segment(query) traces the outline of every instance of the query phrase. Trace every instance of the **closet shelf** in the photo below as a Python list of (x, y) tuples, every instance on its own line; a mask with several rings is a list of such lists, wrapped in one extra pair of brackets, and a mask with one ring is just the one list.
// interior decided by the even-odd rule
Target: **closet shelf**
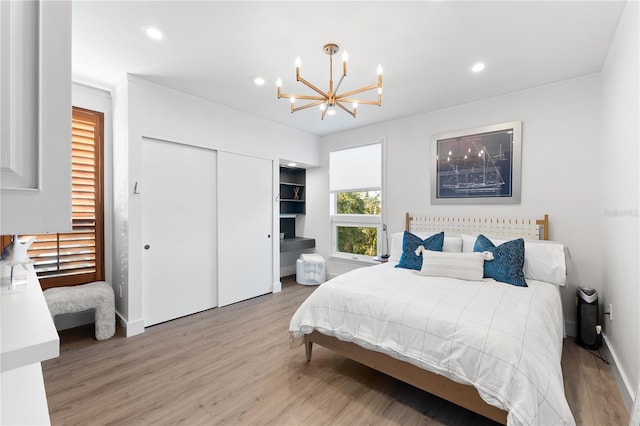
[(279, 188), (280, 214), (305, 215), (305, 169), (291, 168), (280, 166), (280, 184)]

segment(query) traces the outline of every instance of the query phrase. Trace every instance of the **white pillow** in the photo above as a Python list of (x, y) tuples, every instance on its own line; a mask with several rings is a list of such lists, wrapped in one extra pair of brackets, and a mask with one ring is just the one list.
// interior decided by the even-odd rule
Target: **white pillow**
[[(390, 248), (391, 246), (389, 261), (394, 262), (399, 262), (402, 254), (402, 248), (404, 232), (399, 232), (391, 235), (391, 241)], [(448, 236), (445, 232), (445, 236), (443, 244), (443, 252), (451, 252), (458, 253), (462, 252), (462, 246), (463, 242), (461, 236)], [(418, 233), (420, 234), (414, 234), (423, 240), (434, 234), (427, 235)]]
[(462, 253), (462, 246), (463, 242), (461, 236), (447, 236), (446, 231), (443, 246), (443, 252), (458, 253)]
[(473, 281), (480, 281), (483, 277), (484, 260), (493, 260), (493, 256), (491, 252), (457, 253), (429, 251), (420, 246), (416, 251), (416, 255), (422, 254), (423, 260), (422, 267), (418, 274), (428, 276), (437, 276), (454, 278)]
[(475, 243), (477, 236), (473, 236), (465, 234), (461, 234), (462, 244), (462, 252), (465, 253), (472, 253)]
[[(535, 240), (525, 239), (525, 256), (523, 270), (525, 279), (530, 279), (547, 282), (560, 286), (564, 286), (566, 282), (567, 269), (566, 265), (565, 246), (558, 242), (542, 240)], [(477, 237), (463, 234), (462, 237), (463, 244), (462, 251), (466, 253), (473, 252), (473, 248)], [(504, 237), (491, 237), (487, 236), (492, 242), (492, 243), (497, 246), (509, 240)]]
[(392, 262), (399, 262), (402, 254), (403, 232), (399, 232), (391, 235), (391, 243), (390, 248), (391, 246), (389, 261)]
[[(567, 271), (565, 253), (565, 246), (559, 242), (540, 240), (525, 240), (525, 248), (524, 271), (525, 279), (530, 279), (547, 282), (560, 286), (564, 286), (566, 282)], [(500, 240), (496, 240), (494, 244), (500, 244)]]

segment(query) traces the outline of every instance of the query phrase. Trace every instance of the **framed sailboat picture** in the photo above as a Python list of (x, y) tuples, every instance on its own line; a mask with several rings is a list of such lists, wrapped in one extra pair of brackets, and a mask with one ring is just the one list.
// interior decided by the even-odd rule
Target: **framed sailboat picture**
[(434, 135), (432, 139), (432, 151), (431, 200), (432, 204), (520, 204), (521, 174), (522, 122), (516, 121), (456, 132)]

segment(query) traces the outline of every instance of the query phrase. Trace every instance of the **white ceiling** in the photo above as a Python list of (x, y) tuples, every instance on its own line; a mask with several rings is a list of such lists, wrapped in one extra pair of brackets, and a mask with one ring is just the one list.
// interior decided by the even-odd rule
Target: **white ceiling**
[[(605, 1), (519, 1), (503, 2), (414, 1), (410, 2), (326, 1), (273, 2), (216, 1), (73, 1), (73, 81), (111, 90), (128, 73), (288, 126), (321, 135), (435, 110), (593, 73), (600, 71), (625, 2)], [(328, 56), (322, 52), (323, 44), (334, 42), (349, 53), (349, 74), (342, 83), (341, 92), (375, 83), (378, 63), (384, 68), (382, 107), (361, 105), (356, 119), (341, 111), (321, 121), (319, 110), (313, 108), (290, 114), (288, 100), (276, 98), (275, 80), (282, 77), (284, 93), (313, 94), (295, 79), (294, 59), (299, 55), (302, 61), (301, 75), (322, 89), (328, 89)], [(139, 29), (145, 25), (155, 25), (165, 33), (165, 40), (155, 42), (145, 37)], [(486, 70), (476, 75), (469, 68), (478, 60), (486, 63)], [(266, 86), (258, 87), (251, 82), (252, 76), (262, 76), (268, 80)], [(335, 80), (340, 69), (341, 51), (334, 60)]]

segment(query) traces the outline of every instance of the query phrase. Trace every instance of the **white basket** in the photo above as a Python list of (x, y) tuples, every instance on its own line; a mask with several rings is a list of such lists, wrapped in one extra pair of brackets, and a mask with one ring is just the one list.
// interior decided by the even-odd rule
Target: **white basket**
[(325, 260), (320, 255), (314, 254), (301, 255), (301, 257), (296, 262), (296, 282), (303, 285), (318, 285), (324, 282), (326, 277), (325, 264)]

